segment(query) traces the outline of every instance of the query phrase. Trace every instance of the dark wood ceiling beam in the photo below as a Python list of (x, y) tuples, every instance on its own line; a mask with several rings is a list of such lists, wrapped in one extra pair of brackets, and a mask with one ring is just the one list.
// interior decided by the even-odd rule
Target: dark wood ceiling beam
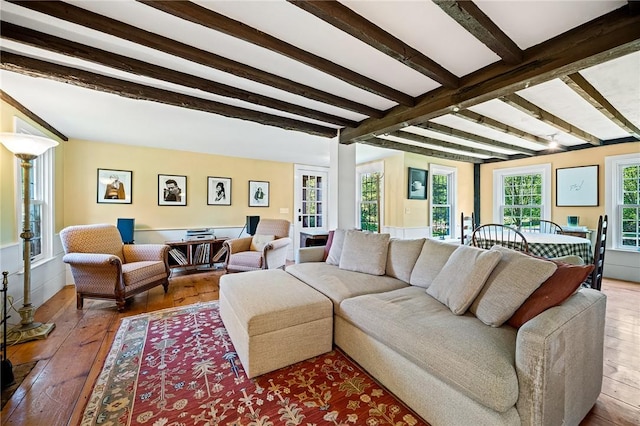
[(509, 158), (509, 155), (492, 151), (450, 142), (413, 133), (406, 131), (397, 131), (389, 133), (389, 136), (392, 136), (417, 143), (433, 145), (433, 146), (456, 150), (489, 157), (493, 157), (505, 160)]
[(523, 61), (523, 51), (517, 46), (515, 42), (504, 33), (476, 4), (469, 0), (433, 0), (440, 8), (475, 37), (498, 55), (508, 64), (517, 64)]
[(371, 138), (371, 139), (359, 141), (359, 143), (384, 148), (413, 153), (426, 156), (431, 157), (478, 164), (483, 163), (482, 159), (475, 157), (456, 154), (418, 146), (389, 140), (376, 137)]
[(459, 86), (459, 78), (455, 75), (428, 57), (337, 1), (333, 0), (313, 1), (287, 0), (291, 3), (322, 20), (339, 29), (419, 72), (446, 87), (455, 88)]
[(416, 125), (418, 127), (441, 134), (476, 143), (492, 147), (499, 148), (531, 156), (536, 155), (537, 151), (524, 148), (511, 144), (498, 141), (478, 135), (433, 122), (429, 122)]
[(56, 136), (60, 139), (64, 141), (68, 141), (68, 137), (56, 129), (43, 119), (4, 91), (0, 88), (0, 98), (7, 103), (12, 106), (39, 125)]
[(522, 97), (514, 93), (500, 97), (500, 100), (526, 114), (573, 136), (583, 140), (596, 146), (600, 145), (601, 141), (596, 137), (576, 127), (562, 119), (541, 108)]
[(350, 143), (370, 138), (375, 134), (387, 133), (484, 102), (579, 70), (638, 51), (640, 47), (640, 16), (629, 13), (627, 5), (526, 50), (521, 65), (509, 65), (500, 61), (461, 78), (461, 85), (458, 89), (438, 88), (419, 97), (417, 104), (412, 108), (397, 106), (388, 111), (382, 119), (366, 119), (356, 128), (346, 128), (340, 132), (340, 143)]
[(238, 99), (250, 103), (341, 126), (355, 126), (357, 122), (297, 105), (198, 77), (131, 58), (91, 47), (2, 21), (0, 25), (0, 32), (3, 38), (11, 40), (72, 57), (86, 60), (95, 63), (127, 72), (197, 89), (221, 96)]
[(384, 112), (375, 108), (305, 85), (296, 82), (223, 57), (138, 28), (70, 4), (58, 1), (26, 1), (6, 0), (20, 6), (47, 15), (117, 37), (212, 68), (307, 98), (375, 118), (380, 118), (384, 116)]
[(31, 58), (4, 51), (0, 51), (0, 69), (6, 70), (36, 77), (40, 77), (133, 99), (151, 101), (169, 105), (212, 113), (228, 117), (251, 121), (266, 125), (274, 126), (289, 130), (298, 131), (324, 137), (333, 137), (337, 136), (337, 130), (332, 128), (274, 115), (239, 107), (232, 106), (217, 102), (123, 80)]
[[(513, 127), (494, 119), (474, 112), (470, 110), (462, 110), (452, 113), (456, 116), (466, 120), (494, 130), (520, 138), (539, 145), (548, 150), (550, 141)], [(565, 146), (559, 146), (555, 149), (565, 150)]]
[(142, 3), (161, 11), (237, 38), (275, 52), (333, 76), (354, 86), (406, 106), (414, 106), (414, 101), (413, 97), (335, 63), (299, 48), (252, 27), (194, 3), (185, 1), (136, 0)]
[(579, 73), (574, 73), (564, 77), (561, 80), (591, 105), (599, 111), (606, 117), (620, 127), (638, 139), (640, 139), (640, 129), (631, 122), (616, 108), (593, 86)]

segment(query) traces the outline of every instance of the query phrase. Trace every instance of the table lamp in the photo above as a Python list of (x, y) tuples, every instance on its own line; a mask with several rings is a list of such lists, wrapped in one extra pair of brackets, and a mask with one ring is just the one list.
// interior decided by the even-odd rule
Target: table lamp
[(48, 138), (26, 134), (14, 133), (0, 133), (0, 142), (20, 160), (23, 174), (22, 184), (23, 196), (23, 232), (19, 235), (23, 240), (23, 253), (24, 271), (23, 278), (24, 292), (23, 307), (17, 310), (21, 318), (21, 323), (10, 330), (6, 336), (7, 344), (11, 345), (37, 339), (45, 339), (56, 324), (45, 324), (34, 322), (35, 307), (31, 303), (30, 287), (31, 283), (31, 242), (33, 235), (30, 224), (30, 204), (31, 200), (30, 173), (32, 166), (32, 160), (44, 153), (49, 149), (58, 145), (58, 142)]

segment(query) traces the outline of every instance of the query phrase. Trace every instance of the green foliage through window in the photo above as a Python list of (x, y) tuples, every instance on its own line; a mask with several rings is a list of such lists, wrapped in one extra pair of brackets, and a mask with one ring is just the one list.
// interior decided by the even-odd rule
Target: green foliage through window
[(380, 196), (380, 183), (381, 175), (378, 171), (373, 173), (366, 173), (361, 175), (361, 191), (360, 214), (360, 225), (362, 230), (374, 232), (379, 232), (380, 222), (379, 210)]

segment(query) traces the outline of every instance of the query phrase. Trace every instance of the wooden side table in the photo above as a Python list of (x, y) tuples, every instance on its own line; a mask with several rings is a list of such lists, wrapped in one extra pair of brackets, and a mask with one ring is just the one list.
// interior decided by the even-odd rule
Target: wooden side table
[(324, 231), (307, 231), (303, 232), (300, 232), (300, 247), (322, 246), (327, 244), (328, 236), (328, 232)]
[(592, 231), (588, 229), (583, 230), (579, 229), (566, 227), (562, 227), (564, 236), (565, 235), (567, 235), (580, 237), (590, 239), (590, 236)]

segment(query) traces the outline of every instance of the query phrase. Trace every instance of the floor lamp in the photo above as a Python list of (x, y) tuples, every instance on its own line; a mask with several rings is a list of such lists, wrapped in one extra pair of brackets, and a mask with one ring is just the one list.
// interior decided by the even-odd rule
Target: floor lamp
[(45, 324), (34, 322), (35, 307), (31, 303), (31, 241), (33, 237), (30, 224), (30, 204), (31, 200), (30, 173), (32, 166), (32, 160), (44, 153), (49, 149), (58, 145), (58, 142), (48, 138), (26, 134), (10, 133), (0, 133), (0, 142), (20, 160), (23, 174), (23, 232), (19, 235), (23, 240), (23, 252), (24, 272), (23, 276), (24, 292), (23, 307), (17, 310), (21, 318), (21, 323), (10, 330), (6, 337), (7, 344), (11, 345), (37, 339), (45, 339), (56, 324)]

